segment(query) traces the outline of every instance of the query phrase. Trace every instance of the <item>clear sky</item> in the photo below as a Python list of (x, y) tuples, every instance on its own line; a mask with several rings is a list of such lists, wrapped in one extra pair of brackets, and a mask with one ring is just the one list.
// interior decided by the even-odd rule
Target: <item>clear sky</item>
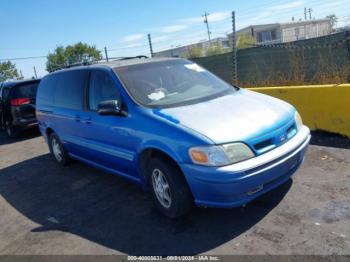
[[(312, 8), (312, 18), (322, 18), (333, 13), (337, 15), (339, 19), (338, 26), (350, 23), (350, 0), (313, 0), (309, 1), (297, 0), (293, 1), (281, 0), (271, 0), (265, 1), (255, 0), (245, 1), (223, 0), (178, 0), (174, 1), (156, 0), (98, 0), (0, 0), (0, 59), (45, 56), (54, 50), (57, 45), (64, 45), (73, 44), (80, 41), (93, 45), (102, 50), (106, 46), (109, 50), (109, 56), (123, 56), (143, 54), (149, 55), (147, 33), (151, 33), (155, 51), (195, 42), (207, 39), (206, 29), (202, 16), (206, 12), (210, 13), (208, 20), (213, 37), (224, 36), (232, 30), (231, 21), (231, 11), (236, 10), (237, 29), (253, 24), (280, 22), (289, 22), (293, 16), (296, 21), (304, 17), (304, 7)], [(34, 75), (33, 66), (37, 68), (38, 76), (46, 75), (45, 66), (46, 58), (36, 58), (24, 60), (14, 60), (18, 69), (23, 72), (24, 77), (30, 77)]]

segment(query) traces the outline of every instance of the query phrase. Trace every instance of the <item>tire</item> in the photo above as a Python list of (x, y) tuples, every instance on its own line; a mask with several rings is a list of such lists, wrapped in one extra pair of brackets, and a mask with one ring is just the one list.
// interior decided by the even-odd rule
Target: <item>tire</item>
[(49, 148), (52, 155), (56, 162), (62, 166), (66, 166), (70, 163), (70, 159), (67, 152), (64, 148), (59, 138), (55, 133), (51, 133), (51, 134), (49, 137)]
[(7, 120), (5, 128), (7, 135), (11, 138), (16, 138), (18, 136), (19, 132), (19, 128), (15, 126), (14, 126), (9, 122)]
[[(164, 215), (170, 218), (174, 218), (182, 216), (189, 212), (193, 205), (193, 198), (183, 174), (177, 165), (166, 159), (160, 158), (151, 158), (151, 159), (148, 165), (148, 169), (146, 174), (152, 196), (157, 207)], [(159, 178), (158, 183), (156, 178)]]

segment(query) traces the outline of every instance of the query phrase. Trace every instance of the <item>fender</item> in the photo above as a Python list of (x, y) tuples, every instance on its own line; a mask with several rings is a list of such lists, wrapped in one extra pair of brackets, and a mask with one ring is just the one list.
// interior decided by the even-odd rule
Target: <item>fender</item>
[(145, 180), (143, 175), (141, 173), (139, 167), (140, 162), (140, 158), (143, 152), (148, 149), (156, 149), (166, 154), (170, 157), (176, 162), (178, 163), (182, 163), (184, 159), (180, 156), (181, 155), (170, 148), (170, 147), (163, 143), (155, 140), (149, 140), (141, 145), (137, 150), (135, 155), (134, 164), (138, 167), (137, 169), (138, 175), (140, 178), (142, 182), (143, 188), (145, 190), (147, 190), (147, 184)]

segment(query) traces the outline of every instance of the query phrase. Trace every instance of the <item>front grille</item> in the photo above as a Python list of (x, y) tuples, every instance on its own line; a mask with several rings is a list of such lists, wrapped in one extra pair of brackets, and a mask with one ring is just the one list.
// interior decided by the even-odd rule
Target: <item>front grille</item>
[(297, 130), (296, 125), (293, 123), (287, 130), (287, 135), (288, 139), (292, 137), (296, 134)]
[(272, 139), (268, 139), (266, 140), (261, 142), (254, 145), (254, 148), (258, 151), (262, 150), (263, 149), (272, 145), (273, 145), (273, 143)]
[(253, 146), (255, 150), (258, 154), (261, 154), (273, 149), (273, 148), (277, 147), (286, 142), (291, 138), (297, 133), (297, 131), (295, 123), (294, 123), (289, 126), (290, 127), (285, 128), (280, 132), (278, 134), (274, 133), (270, 138), (266, 139), (255, 144)]

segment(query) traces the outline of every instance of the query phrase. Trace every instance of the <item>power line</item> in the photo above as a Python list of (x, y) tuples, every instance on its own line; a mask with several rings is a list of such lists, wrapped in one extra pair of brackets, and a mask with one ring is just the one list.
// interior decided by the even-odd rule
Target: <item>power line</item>
[[(118, 47), (106, 50), (109, 51), (114, 51), (121, 50), (130, 49), (134, 49), (144, 47), (148, 47), (148, 44), (139, 44), (141, 45), (130, 46)], [(100, 49), (99, 51), (101, 51)]]
[(26, 57), (10, 58), (0, 58), (0, 61), (8, 61), (23, 60), (37, 59), (42, 58), (47, 58), (47, 56), (33, 56), (31, 57)]

